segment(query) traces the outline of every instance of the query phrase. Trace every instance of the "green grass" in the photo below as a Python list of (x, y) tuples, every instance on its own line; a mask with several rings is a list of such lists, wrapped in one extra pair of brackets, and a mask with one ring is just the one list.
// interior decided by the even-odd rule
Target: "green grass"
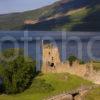
[(43, 100), (43, 99), (51, 96), (54, 95), (61, 93), (64, 91), (70, 91), (75, 89), (81, 86), (86, 85), (84, 86), (89, 85), (93, 84), (92, 83), (79, 77), (72, 75), (66, 74), (68, 73), (64, 73), (62, 74), (47, 74), (43, 75), (41, 74), (39, 75), (34, 79), (32, 84), (30, 88), (23, 92), (23, 93), (15, 95), (0, 95), (0, 100)]
[(84, 98), (84, 100), (100, 100), (100, 87), (99, 87), (97, 88), (96, 88), (90, 91)]

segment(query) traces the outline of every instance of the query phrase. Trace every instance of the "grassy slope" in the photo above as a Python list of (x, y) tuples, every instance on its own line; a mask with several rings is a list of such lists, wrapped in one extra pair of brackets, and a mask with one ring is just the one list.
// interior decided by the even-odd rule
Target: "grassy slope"
[(98, 88), (96, 88), (90, 91), (84, 98), (84, 100), (100, 100), (100, 87)]
[[(54, 18), (48, 21), (44, 21), (31, 26), (30, 24), (28, 28), (27, 26), (27, 29), (32, 30), (41, 30), (39, 31), (43, 30), (42, 31), (46, 30), (48, 31), (52, 30), (56, 31), (55, 30), (59, 31), (63, 30), (70, 31), (100, 31), (100, 2), (97, 1), (99, 0), (90, 0), (90, 1), (88, 0), (86, 1), (89, 1), (89, 5), (88, 3), (84, 6), (83, 7), (79, 7), (79, 5), (75, 7), (75, 5), (74, 4), (77, 3), (77, 4), (82, 0), (73, 0), (71, 6), (71, 3), (70, 1), (67, 5), (66, 3), (66, 7), (63, 6), (62, 8), (67, 9), (64, 13), (62, 12), (63, 11), (59, 12), (60, 6), (55, 6), (55, 8), (57, 11), (54, 10), (55, 13), (60, 14), (66, 14), (66, 16), (63, 16), (58, 18)], [(53, 17), (54, 15), (53, 11), (52, 13), (49, 14)], [(68, 6), (70, 5), (71, 7), (70, 9), (66, 8)], [(70, 12), (74, 11), (74, 13), (70, 13)], [(86, 9), (81, 9), (84, 8)], [(68, 15), (69, 12), (70, 14)], [(74, 5), (73, 7), (72, 5), (73, 5)]]
[[(46, 31), (50, 30), (54, 30), (55, 32), (55, 30), (59, 31), (63, 30), (70, 31), (100, 31), (100, 19), (99, 21), (100, 17), (100, 13), (99, 15), (100, 9), (99, 5), (94, 6), (93, 8), (89, 7), (80, 8), (80, 10), (78, 9), (80, 11), (74, 10), (74, 13), (71, 13), (69, 12), (73, 12), (71, 11), (68, 12), (65, 14), (67, 15), (59, 18), (52, 19), (48, 21), (41, 22), (34, 25), (28, 27), (29, 30), (48, 30)], [(68, 13), (70, 13), (69, 15), (66, 14)]]
[(70, 21), (69, 23), (65, 23), (61, 28), (59, 27), (56, 28), (58, 29), (62, 30), (60, 29), (68, 30), (69, 31), (74, 29), (72, 29), (75, 25), (80, 24), (85, 22), (82, 22), (82, 19), (86, 17), (85, 16), (89, 13), (90, 9), (84, 8), (82, 9), (80, 9), (80, 11), (73, 13), (68, 16)]
[(77, 88), (81, 86), (82, 85), (88, 85), (92, 84), (92, 83), (79, 77), (67, 74), (46, 74), (44, 75), (40, 75), (36, 77), (31, 86), (29, 89), (20, 94), (14, 95), (8, 95), (10, 96), (4, 95), (0, 95), (0, 100), (43, 100), (43, 98), (47, 98), (49, 96), (56, 95), (54, 94), (62, 93), (62, 91), (69, 91)]
[[(86, 1), (80, 0), (72, 0), (74, 1), (70, 1), (64, 5), (60, 5), (60, 2), (57, 2), (49, 6), (44, 7), (36, 10), (24, 12), (22, 13), (11, 14), (3, 15), (0, 16), (0, 30), (14, 30), (23, 29), (24, 27), (24, 23), (23, 23), (25, 19), (32, 19), (32, 20), (44, 18), (43, 19), (50, 17), (52, 17), (56, 14), (62, 14), (62, 15), (66, 13), (66, 14), (73, 10), (74, 10), (80, 9), (84, 6), (80, 7), (80, 3), (81, 5), (87, 1), (88, 2), (84, 7), (88, 7), (86, 9), (82, 9), (82, 10), (71, 14), (65, 17), (60, 18), (56, 19), (55, 19), (41, 23), (39, 23), (35, 25), (31, 26), (31, 30), (59, 30), (76, 31), (100, 31), (100, 1), (96, 0), (84, 0)], [(92, 6), (90, 5), (93, 4)]]
[(30, 11), (26, 11), (21, 13), (14, 13), (8, 14), (0, 15), (0, 30), (17, 30), (22, 28), (24, 24), (24, 22), (26, 19), (30, 19), (33, 20), (38, 19), (45, 14), (45, 15), (49, 13), (46, 12), (49, 11), (52, 9), (52, 5), (51, 5), (49, 6), (48, 6), (34, 10)]

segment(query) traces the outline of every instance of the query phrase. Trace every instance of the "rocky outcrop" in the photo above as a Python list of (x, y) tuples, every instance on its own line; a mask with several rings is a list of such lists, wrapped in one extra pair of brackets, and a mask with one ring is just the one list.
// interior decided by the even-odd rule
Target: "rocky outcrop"
[(84, 100), (82, 99), (85, 94), (92, 89), (97, 87), (98, 86), (100, 85), (94, 85), (92, 86), (87, 86), (89, 87), (84, 86), (79, 88), (79, 89), (72, 91), (66, 93), (66, 92), (59, 95), (54, 96), (50, 98), (44, 100)]
[(49, 99), (47, 100), (73, 100), (73, 96), (70, 94), (62, 94), (57, 96), (56, 96)]

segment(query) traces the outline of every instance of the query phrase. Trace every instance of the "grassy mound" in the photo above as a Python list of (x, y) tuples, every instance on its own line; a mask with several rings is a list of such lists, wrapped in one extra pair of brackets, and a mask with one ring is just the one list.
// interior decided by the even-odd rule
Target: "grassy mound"
[(66, 73), (61, 73), (63, 74), (47, 74), (43, 75), (41, 74), (39, 75), (34, 79), (32, 84), (30, 88), (22, 93), (21, 94), (13, 95), (6, 95), (4, 94), (0, 95), (0, 100), (43, 100), (43, 99), (48, 97), (54, 95), (61, 93), (64, 91), (70, 91), (75, 89), (83, 85), (91, 85), (92, 83), (79, 77), (72, 75), (70, 75)]

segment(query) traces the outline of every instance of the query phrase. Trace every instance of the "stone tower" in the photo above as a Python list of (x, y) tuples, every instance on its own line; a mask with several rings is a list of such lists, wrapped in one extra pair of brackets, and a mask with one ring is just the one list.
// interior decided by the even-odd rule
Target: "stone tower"
[(59, 51), (57, 47), (51, 44), (43, 44), (42, 47), (42, 58), (43, 56), (42, 61), (43, 59), (42, 63), (43, 61), (42, 66), (42, 72), (46, 73), (47, 72), (55, 72), (58, 65), (61, 63), (60, 58)]

